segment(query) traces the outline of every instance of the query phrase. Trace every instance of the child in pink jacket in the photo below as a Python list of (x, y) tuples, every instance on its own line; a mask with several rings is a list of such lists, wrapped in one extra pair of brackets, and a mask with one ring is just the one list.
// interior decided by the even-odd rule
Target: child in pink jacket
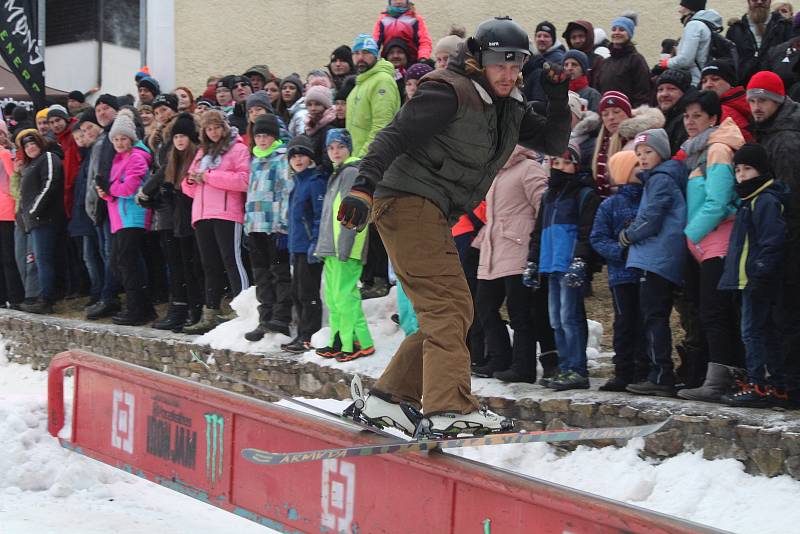
[(184, 193), (193, 198), (192, 211), (192, 220), (205, 276), (205, 305), (201, 321), (183, 331), (188, 334), (202, 334), (216, 327), (222, 320), (219, 316), (222, 297), (225, 289), (225, 274), (234, 297), (250, 285), (242, 260), (241, 247), (246, 195), (248, 189), (250, 169), (250, 151), (242, 141), (236, 129), (230, 127), (223, 113), (211, 109), (202, 115), (200, 147), (181, 187)]
[(111, 318), (114, 323), (124, 325), (143, 325), (156, 317), (148, 295), (146, 267), (144, 260), (145, 237), (151, 216), (151, 211), (136, 204), (135, 196), (147, 176), (152, 157), (149, 149), (139, 140), (135, 124), (129, 115), (120, 113), (116, 118), (108, 135), (116, 151), (111, 168), (108, 192), (96, 186), (99, 197), (107, 202), (110, 227), (113, 236), (111, 256), (112, 270), (126, 291), (126, 305), (124, 310)]

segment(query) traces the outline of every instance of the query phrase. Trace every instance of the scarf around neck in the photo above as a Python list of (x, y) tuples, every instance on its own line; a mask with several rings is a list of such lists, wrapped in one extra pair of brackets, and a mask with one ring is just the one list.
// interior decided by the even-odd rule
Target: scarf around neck
[(686, 153), (685, 163), (690, 172), (699, 166), (708, 148), (710, 135), (716, 131), (719, 127), (715, 126), (705, 130), (693, 138), (688, 139), (680, 148)]

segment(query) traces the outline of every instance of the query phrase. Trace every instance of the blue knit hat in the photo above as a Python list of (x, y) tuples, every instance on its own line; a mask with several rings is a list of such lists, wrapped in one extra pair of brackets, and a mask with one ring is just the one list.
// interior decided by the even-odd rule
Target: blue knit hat
[(377, 57), (379, 56), (379, 48), (376, 42), (373, 37), (368, 34), (362, 34), (357, 35), (352, 50), (353, 53), (363, 50), (371, 53)]
[(334, 129), (330, 129), (327, 133), (326, 138), (326, 147), (330, 146), (333, 142), (337, 142), (348, 147), (348, 151), (349, 149), (352, 153), (352, 139), (350, 134), (348, 130), (344, 128), (338, 128)]
[(562, 64), (566, 62), (567, 59), (573, 59), (579, 63), (583, 71), (584, 75), (588, 74), (590, 69), (589, 62), (588, 58), (586, 54), (580, 50), (575, 49), (571, 49), (565, 54), (563, 59)]
[(633, 39), (635, 31), (635, 25), (634, 21), (627, 17), (620, 17), (613, 20), (611, 24), (611, 28), (620, 27), (624, 29), (628, 35), (629, 39)]

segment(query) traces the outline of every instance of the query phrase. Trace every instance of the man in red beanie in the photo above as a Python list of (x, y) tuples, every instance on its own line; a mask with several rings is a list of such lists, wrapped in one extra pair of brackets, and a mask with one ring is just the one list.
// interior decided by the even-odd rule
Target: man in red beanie
[(791, 402), (794, 406), (800, 406), (800, 305), (800, 270), (796, 269), (800, 262), (800, 167), (796, 162), (797, 151), (800, 146), (800, 104), (787, 97), (783, 82), (777, 74), (767, 71), (760, 71), (753, 76), (747, 86), (747, 97), (754, 120), (753, 133), (758, 143), (764, 146), (769, 156), (769, 162), (776, 178), (786, 183), (791, 188), (791, 199), (785, 215), (788, 231), (786, 257), (784, 261), (783, 311), (782, 315), (784, 331), (783, 348), (787, 378), (787, 392), (775, 391), (770, 392), (775, 398), (772, 402), (783, 403)]

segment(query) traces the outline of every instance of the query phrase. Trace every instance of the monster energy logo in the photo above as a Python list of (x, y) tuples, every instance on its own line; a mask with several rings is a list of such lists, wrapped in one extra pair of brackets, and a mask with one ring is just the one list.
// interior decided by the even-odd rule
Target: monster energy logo
[(223, 470), (223, 465), (222, 461), (223, 457), (224, 431), (224, 416), (214, 413), (204, 413), (206, 424), (206, 475), (213, 485), (222, 478)]

